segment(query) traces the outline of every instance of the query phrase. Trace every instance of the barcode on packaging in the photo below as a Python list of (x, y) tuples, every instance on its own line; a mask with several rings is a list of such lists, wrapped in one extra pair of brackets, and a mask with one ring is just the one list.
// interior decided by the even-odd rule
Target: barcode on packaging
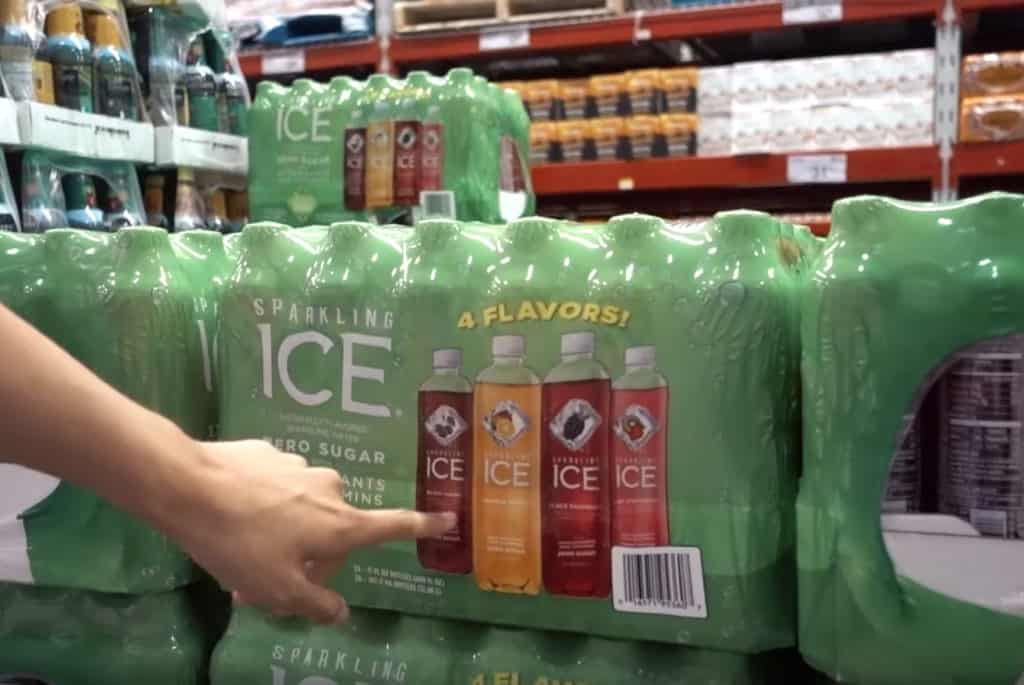
[(698, 547), (614, 547), (612, 552), (613, 605), (615, 610), (622, 612), (667, 615), (691, 618), (707, 618), (708, 613), (705, 595), (701, 553)]
[(420, 194), (420, 217), (425, 219), (432, 218), (455, 219), (456, 215), (454, 192), (450, 191), (422, 191)]

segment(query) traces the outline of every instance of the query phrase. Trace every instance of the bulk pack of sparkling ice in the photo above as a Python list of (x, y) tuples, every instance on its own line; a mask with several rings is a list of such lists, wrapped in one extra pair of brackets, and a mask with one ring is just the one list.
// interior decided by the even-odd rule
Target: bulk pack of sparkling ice
[(802, 307), (804, 466), (797, 512), (801, 652), (810, 664), (841, 682), (890, 684), (959, 683), (1013, 685), (1024, 672), (1024, 270), (1024, 196), (997, 193), (946, 205), (901, 202), (877, 197), (852, 198), (835, 204), (831, 236), (806, 283)]
[(792, 227), (759, 213), (733, 211), (705, 225), (675, 226), (651, 217), (626, 216), (596, 227), (525, 218), (502, 227), (431, 219), (409, 228), (347, 223), (293, 230), (274, 224), (250, 224), (239, 239), (239, 261), (222, 300), (219, 346), (222, 438), (260, 438), (343, 473), (349, 503), (363, 508), (404, 507), (457, 513), (457, 527), (438, 538), (390, 544), (356, 553), (335, 583), (352, 605), (520, 626), (756, 652), (794, 644), (794, 505), (797, 470), (798, 368), (796, 299), (803, 259)]
[(377, 74), (362, 82), (339, 75), (327, 85), (300, 78), (289, 88), (265, 81), (259, 86), (251, 114), (252, 131), (250, 191), (252, 220), (305, 225), (359, 219), (407, 224), (428, 216), (500, 223), (533, 214), (534, 202), (527, 162), (530, 120), (517, 94), (488, 82), (468, 69), (458, 68), (441, 77), (412, 71), (404, 81)]
[[(163, 535), (87, 491), (50, 476), (8, 463), (0, 463), (0, 681), (13, 677), (65, 685), (137, 682), (139, 672), (167, 685), (197, 685), (202, 682), (209, 653), (227, 607), (222, 595), (204, 583), (194, 564)], [(194, 437), (210, 437), (216, 425), (214, 349), (220, 290), (230, 264), (222, 235), (204, 230), (171, 236), (161, 229), (131, 227), (112, 233), (55, 228), (43, 234), (0, 233), (0, 301), (64, 348), (103, 379), (138, 402), (165, 415)]]

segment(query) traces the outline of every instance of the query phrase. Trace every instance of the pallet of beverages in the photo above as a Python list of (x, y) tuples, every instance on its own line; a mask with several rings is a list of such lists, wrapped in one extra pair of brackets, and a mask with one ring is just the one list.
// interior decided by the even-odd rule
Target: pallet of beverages
[(484, 27), (498, 26), (512, 22), (537, 22), (595, 18), (618, 15), (624, 12), (624, 0), (405, 0), (394, 3), (394, 24), (396, 32), (403, 33), (472, 29)]

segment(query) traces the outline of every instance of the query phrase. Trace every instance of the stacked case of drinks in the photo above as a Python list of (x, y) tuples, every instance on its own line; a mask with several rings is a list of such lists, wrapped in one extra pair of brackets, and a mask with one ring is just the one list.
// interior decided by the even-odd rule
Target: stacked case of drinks
[(1024, 219), (1022, 195), (994, 193), (949, 204), (913, 203), (869, 196), (842, 200), (833, 208), (833, 232), (803, 291), (804, 469), (797, 508), (801, 651), (810, 664), (842, 682), (928, 683), (938, 679), (1013, 684), (1024, 669), (1021, 568), (1024, 563), (1024, 321), (1017, 303), (1024, 288), (1018, 274), (1024, 250), (1018, 229)]
[[(0, 464), (0, 619), (0, 679), (71, 684), (137, 682), (141, 674), (151, 681), (173, 685), (197, 685), (204, 682), (209, 653), (227, 617), (228, 601), (166, 537), (88, 491), (47, 475), (9, 464)], [(127, 227), (115, 233), (60, 229), (41, 234), (0, 232), (0, 300), (121, 392), (170, 419), (195, 438), (216, 437), (215, 357), (210, 346), (216, 335), (219, 293), (230, 265), (221, 235), (196, 231), (173, 237), (160, 228)]]
[[(363, 507), (412, 507), (457, 513), (457, 527), (436, 539), (357, 552), (333, 583), (352, 605), (517, 626), (671, 642), (695, 646), (751, 653), (792, 645), (789, 520), (796, 486), (796, 295), (803, 262), (794, 256), (795, 231), (760, 213), (725, 213), (706, 225), (672, 226), (652, 217), (620, 217), (606, 224), (576, 225), (545, 219), (522, 219), (505, 226), (431, 219), (409, 228), (352, 222), (294, 230), (273, 224), (250, 224), (240, 237), (240, 262), (222, 303), (222, 428), (225, 439), (261, 438), (343, 474), (348, 502)], [(763, 420), (736, 423), (737, 415), (762, 416)]]
[(1012, 140), (1024, 138), (1024, 51), (967, 55), (963, 61), (961, 83), (961, 106), (960, 139), (965, 142)]
[(649, 69), (593, 76), (586, 79), (547, 80), (506, 82), (501, 85), (519, 92), (527, 106), (531, 119), (531, 160), (535, 163), (573, 162), (583, 160), (634, 159), (687, 156), (695, 154), (698, 119), (695, 115), (697, 70), (693, 68)]
[(261, 144), (250, 146), (252, 219), (307, 223), (327, 223), (352, 218), (370, 218), (375, 221), (408, 223), (430, 216), (486, 221), (508, 221), (532, 213), (534, 202), (526, 160), (528, 119), (518, 96), (495, 86), (467, 69), (454, 69), (442, 78), (412, 71), (404, 81), (377, 74), (362, 82), (339, 76), (326, 85), (300, 78), (289, 88), (266, 82), (260, 85), (252, 114), (253, 135)]

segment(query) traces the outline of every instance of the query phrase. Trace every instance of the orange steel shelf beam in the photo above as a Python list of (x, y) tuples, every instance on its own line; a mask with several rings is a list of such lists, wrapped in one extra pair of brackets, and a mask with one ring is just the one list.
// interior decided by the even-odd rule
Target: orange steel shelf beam
[[(351, 68), (375, 68), (381, 59), (381, 48), (376, 38), (369, 40), (298, 47), (283, 49), (279, 52), (287, 53), (304, 52), (306, 72)], [(262, 71), (262, 59), (264, 55), (272, 55), (274, 51), (241, 52), (239, 59), (242, 72), (247, 78), (257, 78), (264, 75)]]
[[(397, 64), (407, 64), (432, 60), (476, 57), (482, 54), (509, 54), (578, 49), (629, 44), (635, 41), (678, 39), (776, 29), (783, 27), (781, 2), (770, 1), (761, 3), (679, 10), (645, 14), (638, 19), (635, 15), (563, 25), (544, 25), (531, 28), (529, 45), (506, 50), (481, 52), (478, 31), (425, 35), (397, 35), (392, 38), (390, 57)], [(848, 0), (844, 5), (843, 22), (858, 22), (926, 16), (935, 16), (942, 0), (884, 0), (880, 1)]]
[[(532, 171), (534, 189), (538, 195), (560, 195), (652, 190), (671, 190), (695, 188), (772, 187), (789, 185), (787, 178), (787, 154), (767, 154), (731, 157), (701, 157), (619, 161), (604, 161), (537, 165)], [(927, 181), (935, 184), (940, 174), (938, 152), (933, 146), (907, 148), (847, 151), (847, 182)]]
[(1024, 174), (1024, 140), (1017, 141), (974, 143), (959, 143), (956, 147), (952, 161), (952, 175), (955, 180), (965, 176), (992, 176)]

